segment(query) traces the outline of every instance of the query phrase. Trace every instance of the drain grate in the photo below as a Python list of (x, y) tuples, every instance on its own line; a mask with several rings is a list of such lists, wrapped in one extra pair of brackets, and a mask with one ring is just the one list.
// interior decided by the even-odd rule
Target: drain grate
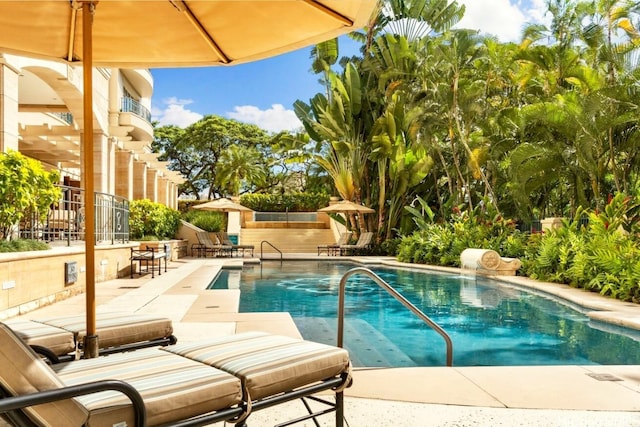
[(141, 287), (139, 286), (120, 286), (119, 289), (138, 289)]
[(588, 373), (587, 375), (599, 381), (622, 381), (622, 379), (615, 376), (611, 374), (605, 373)]
[(220, 308), (220, 306), (215, 305), (213, 306), (206, 306), (205, 308), (209, 309), (213, 309)]

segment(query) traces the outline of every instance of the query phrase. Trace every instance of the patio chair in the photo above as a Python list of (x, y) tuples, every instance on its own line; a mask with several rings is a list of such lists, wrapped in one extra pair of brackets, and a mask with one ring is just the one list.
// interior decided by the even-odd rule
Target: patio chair
[[(6, 324), (0, 324), (0, 414), (13, 425), (82, 426), (201, 426), (228, 419), (246, 427), (246, 420), (252, 412), (297, 399), (307, 397), (330, 405), (330, 409), (316, 412), (300, 418), (309, 419), (330, 412), (335, 412), (337, 426), (343, 426), (343, 389), (351, 383), (349, 358), (346, 350), (312, 342), (258, 333), (246, 333), (186, 346), (175, 352), (166, 351), (162, 348), (150, 348), (50, 366), (43, 362)], [(335, 403), (312, 395), (330, 390), (336, 393)]]
[(204, 254), (205, 258), (209, 252), (213, 257), (220, 256), (231, 256), (231, 246), (227, 245), (223, 245), (217, 238), (215, 242), (212, 240), (211, 236), (208, 232), (204, 231), (198, 231), (196, 235), (200, 245), (200, 251)]
[(337, 240), (335, 244), (323, 245), (318, 245), (318, 257), (321, 253), (325, 253), (328, 255), (338, 255), (340, 248), (340, 246), (348, 244), (353, 234), (354, 233), (350, 231), (346, 231), (340, 235), (339, 239)]
[[(153, 279), (155, 277), (156, 263), (157, 263), (158, 276), (162, 274), (162, 262), (164, 259), (164, 271), (167, 272), (167, 261), (170, 257), (170, 247), (168, 244), (164, 244), (162, 249), (145, 245), (141, 245), (138, 249), (131, 248), (130, 263), (130, 277), (133, 278), (134, 274), (134, 268), (136, 261), (138, 264), (138, 274), (141, 275), (150, 271)], [(143, 264), (145, 268), (143, 270)]]
[(254, 245), (246, 245), (234, 244), (230, 239), (226, 232), (218, 232), (217, 235), (219, 240), (223, 245), (232, 247), (231, 248), (232, 257), (234, 250), (237, 256), (240, 250), (241, 251), (244, 258), (245, 251), (248, 251), (253, 258), (254, 252)]
[[(96, 333), (99, 338), (99, 354), (103, 355), (147, 347), (175, 344), (178, 340), (173, 334), (172, 321), (167, 318), (149, 315), (118, 312), (96, 313)], [(29, 320), (9, 320), (5, 322), (23, 341), (52, 364), (75, 359), (82, 354), (83, 341), (86, 334), (86, 315), (72, 315), (67, 316)]]
[(356, 244), (350, 245), (341, 245), (339, 249), (341, 255), (357, 254), (361, 254), (367, 251), (370, 247), (372, 242), (373, 236), (373, 232), (363, 232), (360, 236)]

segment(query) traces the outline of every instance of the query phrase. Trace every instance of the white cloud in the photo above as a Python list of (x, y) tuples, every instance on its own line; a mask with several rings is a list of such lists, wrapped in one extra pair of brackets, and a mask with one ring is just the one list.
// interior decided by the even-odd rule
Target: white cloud
[(203, 118), (203, 115), (185, 108), (185, 107), (193, 102), (192, 100), (184, 99), (179, 99), (175, 97), (171, 97), (163, 100), (162, 102), (163, 106), (160, 108), (152, 108), (152, 119), (158, 121), (161, 126), (166, 125), (175, 125), (184, 128), (194, 123)]
[(301, 128), (302, 124), (296, 116), (293, 110), (286, 110), (282, 104), (273, 104), (270, 109), (262, 110), (255, 106), (250, 105), (236, 106), (232, 112), (227, 112), (226, 115), (230, 118), (246, 123), (254, 124), (267, 131), (272, 132), (279, 132), (285, 130), (293, 131)]
[(528, 23), (540, 23), (544, 18), (546, 8), (544, 0), (534, 0), (513, 2), (509, 0), (459, 0), (459, 3), (464, 4), (466, 8), (464, 17), (455, 27), (460, 28), (478, 29), (482, 32), (496, 36), (499, 40), (504, 42), (511, 41), (515, 42), (520, 41), (524, 26)]

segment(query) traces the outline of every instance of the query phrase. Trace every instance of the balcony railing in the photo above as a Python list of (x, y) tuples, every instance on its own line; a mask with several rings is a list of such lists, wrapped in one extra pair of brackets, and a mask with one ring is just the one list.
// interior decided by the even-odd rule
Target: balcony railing
[[(74, 242), (84, 240), (86, 231), (85, 224), (84, 189), (75, 187), (60, 185), (62, 196), (58, 203), (51, 207), (43, 219), (37, 212), (30, 215), (19, 224), (20, 237), (51, 242), (66, 242), (68, 247)], [(101, 243), (129, 242), (129, 203), (125, 198), (103, 193), (94, 193), (95, 222), (95, 241)]]
[(133, 113), (141, 117), (147, 121), (147, 122), (151, 122), (151, 114), (149, 110), (145, 107), (138, 101), (132, 98), (127, 97), (123, 97), (122, 100), (121, 111), (126, 112)]
[(58, 118), (64, 122), (70, 125), (74, 124), (73, 123), (73, 116), (71, 113), (67, 112), (53, 112), (52, 115)]

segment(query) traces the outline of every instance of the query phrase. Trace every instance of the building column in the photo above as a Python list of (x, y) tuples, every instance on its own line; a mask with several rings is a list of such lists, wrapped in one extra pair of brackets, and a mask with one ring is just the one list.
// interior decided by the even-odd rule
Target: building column
[(140, 200), (147, 199), (147, 166), (146, 162), (138, 161), (134, 161), (133, 166), (133, 191), (132, 200)]
[(157, 202), (158, 198), (158, 171), (154, 169), (148, 168), (146, 176), (147, 176), (146, 194), (146, 198), (153, 202)]
[(0, 57), (0, 152), (6, 152), (10, 149), (18, 151), (19, 122), (18, 119), (18, 81), (19, 71), (2, 63)]
[(157, 187), (157, 198), (158, 196), (157, 202), (165, 205), (166, 206), (170, 207), (168, 201), (168, 179), (162, 176), (158, 176)]
[(178, 209), (177, 196), (177, 184), (174, 182), (169, 182), (169, 186), (168, 197), (169, 206), (173, 209)]
[(114, 172), (109, 170), (112, 164), (111, 157), (112, 150), (111, 148), (112, 144), (104, 134), (100, 133), (94, 133), (93, 138), (94, 183), (94, 191), (109, 194), (113, 194), (109, 184), (110, 178)]
[(134, 166), (134, 154), (129, 151), (120, 151), (116, 152), (115, 195), (129, 200), (133, 200), (133, 188)]

